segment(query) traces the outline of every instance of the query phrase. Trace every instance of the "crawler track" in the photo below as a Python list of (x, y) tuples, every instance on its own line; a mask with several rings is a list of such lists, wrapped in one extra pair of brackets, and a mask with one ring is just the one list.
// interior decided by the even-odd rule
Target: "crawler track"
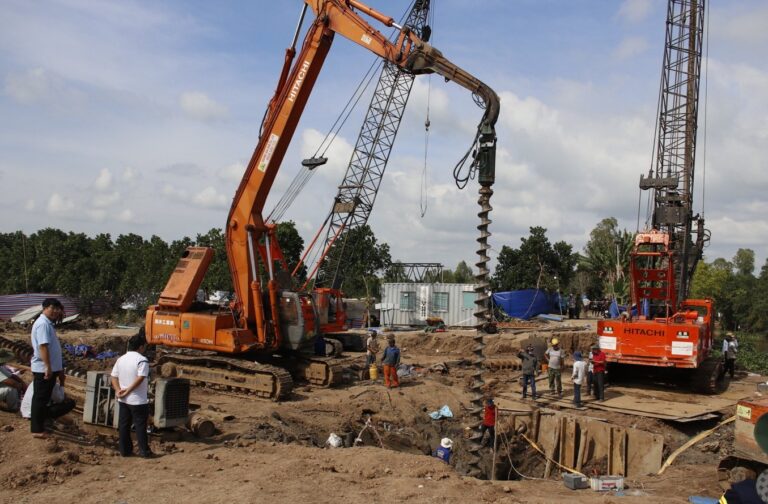
[(165, 377), (181, 377), (210, 386), (222, 386), (230, 390), (249, 393), (259, 397), (277, 401), (285, 399), (291, 392), (293, 388), (293, 380), (289, 372), (280, 367), (247, 360), (221, 356), (213, 354), (186, 352), (168, 352), (159, 356), (156, 363), (160, 368), (160, 374)]

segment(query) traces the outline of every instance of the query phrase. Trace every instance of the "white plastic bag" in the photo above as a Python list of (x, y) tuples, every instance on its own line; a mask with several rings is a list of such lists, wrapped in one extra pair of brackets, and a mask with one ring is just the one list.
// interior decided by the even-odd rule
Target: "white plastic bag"
[(326, 443), (328, 445), (332, 448), (338, 448), (342, 446), (343, 442), (341, 437), (334, 433), (331, 433)]

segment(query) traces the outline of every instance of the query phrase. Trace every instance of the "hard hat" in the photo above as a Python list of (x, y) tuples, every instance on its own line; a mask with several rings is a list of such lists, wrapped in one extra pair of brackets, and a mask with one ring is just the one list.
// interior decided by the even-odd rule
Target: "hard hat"
[(581, 360), (582, 358), (582, 353), (579, 351), (575, 351), (573, 355), (574, 359), (577, 360)]
[(442, 438), (440, 443), (442, 447), (448, 449), (452, 448), (453, 443), (451, 439), (449, 438)]
[(554, 338), (551, 340), (551, 344), (553, 345), (557, 345), (559, 344), (559, 340), (558, 338)]
[(371, 336), (376, 337), (377, 335), (378, 334), (376, 330), (370, 330), (369, 333)]

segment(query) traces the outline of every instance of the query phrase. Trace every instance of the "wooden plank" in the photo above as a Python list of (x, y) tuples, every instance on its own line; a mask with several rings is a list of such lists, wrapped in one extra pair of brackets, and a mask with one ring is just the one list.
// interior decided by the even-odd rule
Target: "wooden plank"
[(555, 460), (558, 455), (561, 430), (561, 424), (560, 418), (556, 418), (554, 422), (554, 429), (552, 432), (552, 439), (551, 448), (547, 455), (547, 459), (543, 476), (545, 479), (549, 478), (551, 472), (552, 466), (552, 461)]
[(563, 437), (563, 443), (561, 444), (562, 452), (562, 458), (561, 463), (569, 467), (575, 467), (576, 461), (576, 455), (578, 440), (578, 419), (569, 415), (564, 417), (566, 421), (565, 429)]
[(611, 430), (611, 448), (609, 458), (609, 474), (625, 476), (626, 474), (626, 455), (627, 445), (626, 441), (627, 433), (625, 429), (620, 427), (613, 427)]
[(588, 453), (587, 448), (589, 431), (588, 427), (582, 427), (580, 433), (579, 440), (579, 444), (577, 454), (575, 470), (581, 471), (586, 454)]
[(656, 473), (661, 468), (663, 453), (663, 435), (651, 433), (634, 429), (627, 429), (627, 471), (626, 476), (631, 477), (638, 477)]

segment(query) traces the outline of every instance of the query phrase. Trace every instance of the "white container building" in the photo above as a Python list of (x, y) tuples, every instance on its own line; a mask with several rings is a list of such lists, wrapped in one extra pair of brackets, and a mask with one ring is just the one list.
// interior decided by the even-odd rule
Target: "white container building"
[(439, 283), (383, 283), (381, 289), (381, 302), (377, 307), (380, 311), (382, 325), (427, 326), (427, 318), (438, 317), (442, 319), (446, 326), (473, 327), (478, 321), (473, 314), (476, 309), (475, 301), (476, 297), (475, 284)]

